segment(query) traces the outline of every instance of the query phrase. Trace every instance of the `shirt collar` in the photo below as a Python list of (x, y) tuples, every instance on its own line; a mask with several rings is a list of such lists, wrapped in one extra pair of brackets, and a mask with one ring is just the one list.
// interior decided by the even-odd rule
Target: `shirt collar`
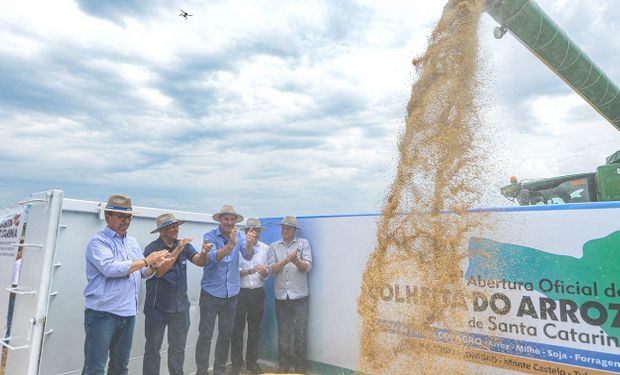
[(117, 237), (115, 238), (123, 239), (127, 237), (127, 233), (125, 233), (125, 236), (121, 237), (118, 233), (113, 230), (108, 226), (106, 226), (103, 232), (109, 237), (112, 238)]
[(174, 249), (177, 245), (179, 241), (178, 237), (173, 243), (172, 246), (168, 246), (164, 241), (160, 235), (156, 241), (160, 248), (165, 248), (169, 250), (170, 250)]
[[(226, 240), (230, 239), (229, 238), (228, 236), (225, 236), (221, 230), (221, 229), (219, 225), (218, 226), (215, 233), (216, 233), (216, 236), (218, 236)], [(239, 235), (239, 232), (237, 232), (237, 239)]]
[(216, 229), (216, 235), (220, 237), (223, 237), (223, 234), (219, 225), (218, 226)]
[[(288, 245), (289, 246), (296, 242), (298, 238), (297, 239), (297, 235), (295, 235), (290, 245)], [(285, 245), (286, 247), (287, 245), (286, 244), (283, 240), (282, 237), (279, 241), (280, 243)]]

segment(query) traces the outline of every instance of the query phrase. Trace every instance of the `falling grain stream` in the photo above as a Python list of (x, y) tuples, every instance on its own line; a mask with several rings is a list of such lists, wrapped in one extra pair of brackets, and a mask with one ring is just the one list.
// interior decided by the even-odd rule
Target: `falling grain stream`
[[(463, 247), (466, 232), (481, 225), (479, 216), (470, 215), (466, 212), (477, 205), (480, 199), (479, 181), (485, 164), (484, 139), (476, 95), (478, 83), (478, 24), (484, 0), (452, 0), (445, 5), (442, 16), (429, 39), (429, 45), (425, 53), (412, 61), (418, 73), (407, 108), (406, 126), (399, 141), (399, 160), (395, 178), (389, 189), (378, 228), (376, 248), (368, 261), (358, 302), (358, 309), (362, 319), (360, 366), (362, 372), (373, 374), (415, 374), (462, 373), (461, 369), (432, 352), (422, 350), (406, 335), (390, 334), (385, 321), (397, 321), (405, 326), (398, 330), (422, 336), (437, 328), (449, 329), (461, 325), (465, 314), (458, 301), (462, 301), (462, 277), (461, 264), (464, 259)], [(416, 289), (400, 290), (402, 296), (415, 299), (415, 305), (383, 303), (398, 286), (406, 285)]]

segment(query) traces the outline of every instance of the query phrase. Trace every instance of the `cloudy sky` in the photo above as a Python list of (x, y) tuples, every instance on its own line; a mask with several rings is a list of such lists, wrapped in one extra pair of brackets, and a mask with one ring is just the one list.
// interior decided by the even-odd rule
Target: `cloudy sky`
[[(425, 50), (428, 35), (441, 14), (443, 2), (423, 0), (393, 1), (244, 1), (96, 0), (16, 1), (0, 0), (0, 133), (3, 151), (0, 155), (0, 208), (42, 190), (61, 189), (68, 198), (103, 201), (112, 193), (130, 193), (136, 205), (200, 212), (215, 212), (225, 203), (233, 203), (242, 214), (263, 216), (379, 212), (395, 168), (397, 138), (404, 124), (406, 104), (415, 75), (410, 61)], [(620, 134), (509, 35), (498, 41), (491, 36), (496, 23), (484, 14), (480, 29), (485, 119), (494, 126), (494, 144), (491, 150), (498, 170), (489, 203), (510, 205), (496, 190), (512, 175), (528, 178), (592, 171), (619, 147)], [(540, 5), (616, 83), (620, 82), (620, 9), (614, 0), (538, 0)], [(179, 16), (179, 8), (194, 14), (186, 20)]]

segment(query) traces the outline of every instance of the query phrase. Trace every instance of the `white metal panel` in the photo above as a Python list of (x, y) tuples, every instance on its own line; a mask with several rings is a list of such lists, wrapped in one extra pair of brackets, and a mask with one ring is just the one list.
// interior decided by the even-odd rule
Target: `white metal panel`
[(43, 201), (31, 204), (27, 220), (27, 230), (25, 234), (25, 244), (23, 252), (20, 276), (20, 290), (25, 294), (17, 294), (13, 319), (11, 346), (17, 349), (9, 351), (7, 358), (6, 374), (37, 374), (39, 363), (40, 348), (44, 333), (53, 258), (57, 240), (58, 224), (63, 196), (63, 191), (54, 190), (31, 195), (33, 199)]
[[(105, 222), (100, 214), (100, 208), (105, 203), (65, 199), (62, 208), (61, 227), (54, 265), (54, 273), (51, 285), (52, 297), (49, 306), (46, 329), (53, 332), (45, 336), (41, 357), (40, 374), (76, 374), (81, 372), (83, 361), (84, 330), (83, 326), (84, 308), (83, 290), (86, 284), (84, 251), (89, 240), (98, 231), (105, 227)], [(133, 207), (138, 212), (132, 222), (128, 232), (131, 236), (136, 237), (142, 248), (157, 238), (157, 234), (149, 234), (155, 227), (155, 218), (162, 213), (171, 212), (178, 218), (187, 221), (180, 228), (179, 236), (194, 238), (193, 244), (199, 250), (203, 233), (218, 225), (211, 219), (211, 215), (141, 207)], [(194, 350), (199, 322), (199, 310), (198, 306), (202, 269), (191, 264), (188, 267), (188, 293), (191, 305), (190, 310), (191, 324), (187, 342), (185, 365), (185, 373), (195, 372)], [(141, 374), (144, 345), (144, 317), (142, 312), (146, 286), (143, 282), (140, 301), (140, 313), (137, 317), (130, 363), (130, 374)], [(166, 353), (162, 353), (162, 374), (167, 372)], [(167, 350), (166, 339), (161, 350)]]

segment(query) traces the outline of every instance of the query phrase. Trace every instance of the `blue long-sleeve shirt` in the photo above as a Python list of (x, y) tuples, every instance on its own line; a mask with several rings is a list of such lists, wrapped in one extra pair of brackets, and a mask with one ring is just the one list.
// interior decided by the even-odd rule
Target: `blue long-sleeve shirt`
[(127, 235), (121, 237), (107, 226), (105, 229), (95, 234), (88, 244), (86, 250), (86, 270), (87, 284), (84, 290), (85, 307), (89, 309), (106, 312), (125, 317), (137, 315), (139, 298), (141, 277), (146, 277), (146, 269), (142, 268), (128, 275), (129, 270), (133, 261), (144, 258), (140, 247), (136, 239)]
[(211, 295), (220, 298), (230, 298), (236, 296), (240, 290), (239, 259), (240, 252), (244, 258), (249, 260), (253, 256), (246, 256), (246, 242), (245, 237), (238, 232), (236, 245), (230, 253), (217, 262), (216, 256), (217, 250), (225, 246), (229, 241), (229, 237), (223, 235), (218, 225), (218, 227), (204, 234), (203, 239), (213, 244), (213, 248), (208, 253), (209, 262), (204, 266), (201, 284), (202, 290)]

